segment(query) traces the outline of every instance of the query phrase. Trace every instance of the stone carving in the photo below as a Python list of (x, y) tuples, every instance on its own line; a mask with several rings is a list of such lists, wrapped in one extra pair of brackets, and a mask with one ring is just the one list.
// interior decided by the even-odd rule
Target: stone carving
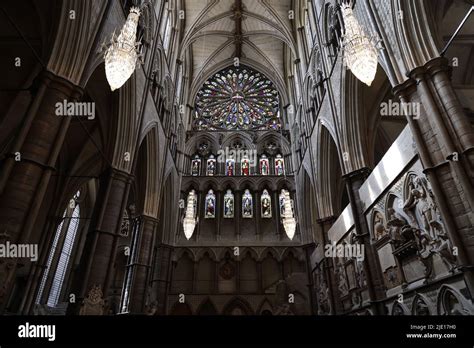
[(397, 268), (392, 266), (392, 267), (387, 268), (384, 272), (384, 278), (387, 288), (392, 288), (398, 285), (400, 285), (400, 281), (398, 275)]
[(407, 241), (402, 238), (402, 234), (401, 232), (403, 227), (407, 225), (407, 220), (397, 212), (396, 212), (394, 208), (388, 208), (387, 210), (388, 216), (388, 220), (387, 225), (389, 229), (388, 232), (391, 240), (395, 245), (397, 247)]
[(82, 315), (103, 315), (104, 313), (105, 302), (103, 299), (103, 294), (101, 289), (99, 285), (94, 285), (89, 292), (87, 297), (84, 300), (81, 306), (79, 314)]
[(419, 252), (419, 258), (425, 268), (424, 270), (425, 282), (426, 282), (434, 277), (433, 267), (433, 263), (432, 252), (427, 247), (426, 250)]
[(357, 307), (362, 305), (362, 297), (360, 292), (353, 292), (352, 295), (351, 300), (353, 307)]
[(408, 191), (408, 195), (403, 208), (410, 217), (410, 225), (416, 228), (417, 232), (419, 251), (420, 256), (424, 265), (432, 253), (438, 254), (450, 272), (453, 272), (456, 266), (456, 258), (453, 254), (452, 249), (452, 245), (443, 226), (441, 217), (436, 203), (428, 182), (425, 178), (413, 174), (409, 176), (407, 184)]
[(384, 215), (378, 208), (373, 214), (373, 239), (376, 241), (381, 239), (385, 233), (389, 236), (390, 242), (393, 246), (393, 254), (397, 260), (401, 279), (397, 279), (395, 270), (383, 275), (386, 283), (392, 285), (399, 283), (406, 283), (403, 265), (407, 262), (412, 262), (413, 257), (423, 264), (425, 283), (435, 276), (435, 255), (439, 256), (449, 272), (454, 272), (456, 268), (456, 258), (453, 254), (453, 246), (444, 227), (442, 220), (435, 198), (428, 181), (424, 176), (413, 172), (408, 172), (395, 184), (387, 195)]
[(431, 314), (430, 313), (428, 306), (422, 298), (418, 297), (416, 298), (414, 305), (414, 314), (422, 316), (426, 316)]
[(344, 267), (342, 263), (339, 263), (336, 270), (337, 276), (338, 289), (341, 296), (343, 296), (347, 295), (349, 290), (348, 286), (345, 272)]
[(152, 316), (157, 314), (158, 310), (158, 305), (157, 301), (153, 301), (153, 302), (149, 304), (146, 308), (146, 315), (148, 315)]
[(439, 254), (443, 262), (447, 267), (450, 272), (454, 272), (456, 266), (456, 258), (453, 254), (453, 248), (452, 244), (445, 231), (438, 234), (438, 238), (434, 242), (434, 246), (433, 251)]
[(318, 297), (318, 313), (319, 315), (324, 314), (329, 314), (331, 309), (330, 310), (329, 293), (329, 289), (326, 282), (324, 275), (321, 270), (318, 270), (317, 275)]
[(366, 287), (367, 283), (366, 281), (366, 277), (363, 262), (363, 260), (356, 259), (355, 262), (355, 273), (357, 285), (360, 288)]
[(127, 211), (128, 210), (124, 210), (119, 234), (123, 237), (128, 237), (130, 229), (130, 220), (131, 220)]
[(417, 229), (418, 227), (428, 233), (432, 239), (437, 238), (437, 235), (443, 231), (443, 227), (441, 221), (434, 198), (432, 191), (428, 187), (428, 183), (426, 179), (412, 174), (408, 179), (408, 196), (403, 207), (404, 210), (410, 218), (410, 224)]
[(376, 241), (380, 239), (384, 236), (388, 234), (388, 233), (384, 225), (384, 218), (383, 214), (377, 211), (374, 215), (373, 224), (373, 237)]

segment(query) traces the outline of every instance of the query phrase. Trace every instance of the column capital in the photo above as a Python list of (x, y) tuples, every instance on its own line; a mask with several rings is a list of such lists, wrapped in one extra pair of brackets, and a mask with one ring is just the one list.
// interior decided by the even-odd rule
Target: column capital
[(323, 224), (332, 223), (336, 221), (337, 219), (337, 217), (333, 215), (331, 216), (324, 217), (322, 218), (316, 219), (316, 222), (319, 224)]
[(137, 215), (137, 218), (139, 218), (143, 220), (144, 221), (152, 222), (157, 224), (159, 223), (159, 219), (151, 216), (144, 213)]
[(109, 167), (109, 170), (111, 178), (119, 180), (127, 183), (131, 183), (134, 179), (135, 177), (134, 175), (120, 169), (113, 167)]
[(366, 167), (361, 167), (363, 168), (360, 168), (351, 172), (347, 173), (342, 176), (344, 180), (350, 180), (363, 178), (364, 179), (368, 177), (372, 171), (370, 168)]
[(49, 70), (42, 70), (38, 75), (39, 81), (43, 81), (48, 87), (58, 89), (67, 95), (69, 95), (71, 99), (76, 100), (80, 99), (84, 92), (83, 88), (75, 84), (69, 80), (61, 76), (60, 76)]
[(424, 75), (428, 75), (432, 76), (439, 72), (449, 72), (453, 69), (449, 66), (449, 62), (447, 58), (443, 57), (437, 57), (432, 59), (422, 66), (417, 67), (410, 71), (406, 73), (406, 76), (417, 81), (424, 78)]

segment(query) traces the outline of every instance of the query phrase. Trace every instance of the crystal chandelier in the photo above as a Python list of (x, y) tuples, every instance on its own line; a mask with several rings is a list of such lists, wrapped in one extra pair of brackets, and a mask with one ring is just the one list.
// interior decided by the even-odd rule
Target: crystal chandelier
[(189, 194), (187, 198), (187, 205), (185, 215), (183, 222), (183, 227), (186, 238), (189, 240), (192, 236), (197, 222), (194, 215), (195, 207), (194, 208), (195, 203), (195, 199), (196, 199), (194, 190), (192, 190)]
[(118, 36), (118, 38), (114, 33), (111, 39), (111, 44), (107, 49), (104, 56), (105, 62), (105, 68), (107, 80), (112, 90), (113, 91), (121, 87), (130, 77), (134, 72), (139, 54), (140, 43), (136, 41), (137, 28), (140, 14), (140, 10), (136, 7), (132, 7), (125, 23)]
[(342, 14), (345, 27), (345, 33), (342, 40), (342, 43), (344, 51), (344, 59), (347, 65), (354, 75), (361, 81), (370, 86), (374, 79), (376, 74), (378, 61), (377, 60), (377, 51), (369, 38), (365, 34), (357, 19), (354, 15), (351, 5), (351, 1), (343, 3), (342, 8)]
[(296, 226), (296, 220), (295, 220), (292, 207), (289, 192), (286, 190), (282, 190), (284, 194), (284, 208), (283, 225), (286, 233), (290, 240), (292, 240), (295, 234)]

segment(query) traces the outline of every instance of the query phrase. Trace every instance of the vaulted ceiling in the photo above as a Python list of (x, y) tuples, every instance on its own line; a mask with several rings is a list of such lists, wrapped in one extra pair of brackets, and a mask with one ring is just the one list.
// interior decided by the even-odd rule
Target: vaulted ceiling
[(213, 0), (207, 1), (185, 0), (185, 8), (186, 14), (184, 35), (180, 52), (183, 58), (188, 51), (192, 59), (192, 73), (188, 75), (198, 85), (211, 74), (233, 63), (235, 57), (239, 58), (240, 63), (251, 66), (263, 72), (276, 83), (284, 81), (284, 48), (286, 44), (294, 52), (294, 40), (292, 35), (289, 14), (291, 7), (291, 0)]

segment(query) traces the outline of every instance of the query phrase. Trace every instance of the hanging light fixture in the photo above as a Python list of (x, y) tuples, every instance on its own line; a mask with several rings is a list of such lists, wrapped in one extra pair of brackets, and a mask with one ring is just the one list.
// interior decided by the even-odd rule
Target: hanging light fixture
[(185, 215), (183, 222), (183, 227), (186, 238), (189, 240), (192, 236), (197, 222), (195, 216), (195, 202), (196, 198), (194, 189), (189, 194), (187, 198), (187, 205)]
[(104, 54), (106, 77), (112, 91), (113, 91), (121, 87), (130, 77), (134, 72), (139, 54), (140, 43), (136, 41), (137, 28), (140, 14), (140, 9), (136, 7), (132, 7), (125, 23), (117, 38), (115, 31), (111, 39), (111, 43)]
[(296, 228), (296, 220), (295, 220), (292, 207), (289, 192), (286, 190), (282, 190), (284, 195), (284, 208), (283, 225), (286, 233), (290, 240), (292, 240), (295, 234)]
[(361, 81), (370, 86), (374, 79), (376, 74), (378, 61), (377, 60), (377, 51), (369, 38), (365, 34), (357, 19), (354, 15), (352, 8), (352, 1), (347, 1), (342, 3), (342, 13), (345, 29), (345, 33), (342, 39), (342, 44), (344, 51), (344, 59), (347, 65), (354, 75)]

